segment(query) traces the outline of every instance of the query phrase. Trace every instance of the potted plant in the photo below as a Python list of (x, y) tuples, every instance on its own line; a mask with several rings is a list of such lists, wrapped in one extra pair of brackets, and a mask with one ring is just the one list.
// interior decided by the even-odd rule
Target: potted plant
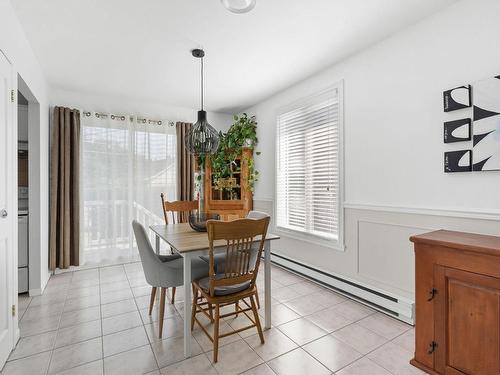
[[(257, 124), (255, 116), (248, 116), (245, 112), (240, 116), (234, 115), (234, 122), (226, 133), (219, 132), (220, 142), (219, 147), (216, 153), (211, 156), (212, 174), (215, 181), (219, 179), (225, 179), (231, 177), (231, 172), (236, 166), (236, 160), (242, 153), (242, 148), (255, 148), (258, 142), (256, 130)], [(242, 162), (248, 163), (249, 174), (247, 180), (249, 190), (253, 191), (255, 182), (258, 180), (258, 173), (255, 169), (253, 158), (245, 158)], [(260, 151), (255, 153), (260, 156)]]

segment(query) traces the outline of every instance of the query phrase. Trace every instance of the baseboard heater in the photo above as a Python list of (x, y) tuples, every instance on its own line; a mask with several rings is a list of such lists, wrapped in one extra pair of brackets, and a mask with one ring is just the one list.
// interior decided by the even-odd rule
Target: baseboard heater
[(327, 272), (312, 266), (284, 256), (275, 252), (271, 252), (271, 262), (276, 265), (287, 270), (302, 276), (310, 280), (366, 305), (396, 318), (410, 324), (414, 324), (414, 302), (403, 297), (396, 296), (369, 286), (329, 272)]

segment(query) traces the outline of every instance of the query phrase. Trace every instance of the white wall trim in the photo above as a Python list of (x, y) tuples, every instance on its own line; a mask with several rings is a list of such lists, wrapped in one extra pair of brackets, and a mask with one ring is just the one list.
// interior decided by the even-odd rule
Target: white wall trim
[(500, 210), (488, 210), (472, 209), (468, 210), (460, 209), (431, 208), (425, 207), (407, 206), (375, 205), (363, 203), (353, 203), (349, 202), (344, 204), (344, 208), (348, 209), (365, 210), (383, 212), (389, 212), (407, 214), (427, 215), (434, 216), (452, 217), (461, 218), (476, 219), (500, 221)]
[(20, 330), (18, 326), (17, 326), (15, 330), (14, 342), (14, 346), (16, 346), (18, 341), (20, 340)]
[(273, 233), (278, 235), (282, 237), (285, 237), (309, 243), (320, 246), (339, 251), (345, 251), (345, 245), (336, 240), (330, 240), (319, 237), (313, 236), (309, 236), (309, 235), (294, 231), (289, 231), (283, 228), (279, 228), (275, 226), (273, 229)]

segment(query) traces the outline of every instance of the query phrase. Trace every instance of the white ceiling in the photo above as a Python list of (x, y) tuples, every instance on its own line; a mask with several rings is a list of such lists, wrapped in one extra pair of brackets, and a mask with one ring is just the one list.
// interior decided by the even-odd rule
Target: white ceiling
[(257, 0), (257, 5), (251, 13), (240, 15), (231, 13), (224, 9), (219, 0), (11, 0), (28, 37), (49, 81), (52, 86), (70, 90), (133, 97), (193, 108), (199, 106), (199, 63), (190, 54), (191, 49), (202, 46), (206, 51), (205, 65), (206, 77), (206, 106), (209, 110), (231, 112), (248, 107), (332, 64), (453, 3), (456, 0)]

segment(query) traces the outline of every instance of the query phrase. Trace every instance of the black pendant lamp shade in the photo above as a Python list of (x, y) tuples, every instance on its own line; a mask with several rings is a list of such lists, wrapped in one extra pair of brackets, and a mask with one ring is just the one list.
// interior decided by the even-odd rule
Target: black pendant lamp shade
[(204, 51), (200, 49), (195, 49), (191, 52), (193, 56), (201, 59), (201, 109), (198, 113), (198, 118), (196, 123), (191, 128), (185, 141), (185, 145), (189, 152), (198, 155), (212, 154), (217, 151), (219, 144), (219, 136), (217, 131), (208, 123), (206, 113), (203, 109), (203, 63)]

